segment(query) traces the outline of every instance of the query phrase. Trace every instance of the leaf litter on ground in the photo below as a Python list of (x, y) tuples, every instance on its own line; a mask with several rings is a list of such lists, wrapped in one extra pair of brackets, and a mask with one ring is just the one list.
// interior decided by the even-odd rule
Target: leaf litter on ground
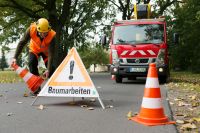
[(171, 82), (170, 81), (167, 85), (168, 91), (168, 95), (169, 101), (173, 114), (173, 118), (175, 119), (177, 128), (180, 133), (190, 132), (191, 133), (195, 133), (200, 132), (200, 85), (200, 75), (193, 76), (192, 74), (188, 75), (186, 74), (188, 73), (180, 74), (176, 73), (172, 73)]

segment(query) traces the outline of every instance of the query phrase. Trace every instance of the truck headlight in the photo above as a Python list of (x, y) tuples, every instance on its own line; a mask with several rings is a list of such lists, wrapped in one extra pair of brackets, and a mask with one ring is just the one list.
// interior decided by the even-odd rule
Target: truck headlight
[(119, 60), (117, 52), (117, 50), (112, 50), (112, 62), (114, 65), (118, 65), (119, 64)]
[(156, 59), (156, 64), (157, 66), (161, 66), (165, 64), (165, 49), (160, 49), (158, 55)]

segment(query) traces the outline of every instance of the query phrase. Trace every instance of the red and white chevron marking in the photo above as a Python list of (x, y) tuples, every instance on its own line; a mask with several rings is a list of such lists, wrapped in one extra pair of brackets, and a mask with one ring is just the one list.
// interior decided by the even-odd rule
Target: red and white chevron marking
[[(135, 50), (131, 51), (129, 55), (135, 55), (136, 53), (140, 53), (141, 55), (145, 55), (149, 54), (152, 55), (156, 55), (154, 51), (152, 50), (147, 50), (146, 52), (143, 50)], [(128, 50), (124, 50), (121, 54), (121, 56), (122, 56), (126, 55), (129, 51)]]

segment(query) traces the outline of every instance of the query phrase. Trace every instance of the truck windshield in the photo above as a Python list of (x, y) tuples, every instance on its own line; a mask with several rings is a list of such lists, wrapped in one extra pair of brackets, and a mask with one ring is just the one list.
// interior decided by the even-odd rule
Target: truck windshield
[(134, 25), (118, 26), (115, 27), (114, 34), (113, 43), (116, 44), (140, 44), (149, 43), (158, 44), (163, 43), (164, 39), (164, 25), (162, 24), (142, 24), (138, 25)]

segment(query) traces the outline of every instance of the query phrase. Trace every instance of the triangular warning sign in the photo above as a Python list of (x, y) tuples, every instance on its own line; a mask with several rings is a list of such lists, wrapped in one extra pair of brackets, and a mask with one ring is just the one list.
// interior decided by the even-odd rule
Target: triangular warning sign
[(103, 108), (105, 107), (99, 97), (99, 95), (87, 71), (86, 70), (84, 65), (76, 49), (74, 48), (72, 48), (66, 57), (56, 70), (48, 81), (44, 86), (38, 96), (60, 97), (97, 97), (99, 100)]

